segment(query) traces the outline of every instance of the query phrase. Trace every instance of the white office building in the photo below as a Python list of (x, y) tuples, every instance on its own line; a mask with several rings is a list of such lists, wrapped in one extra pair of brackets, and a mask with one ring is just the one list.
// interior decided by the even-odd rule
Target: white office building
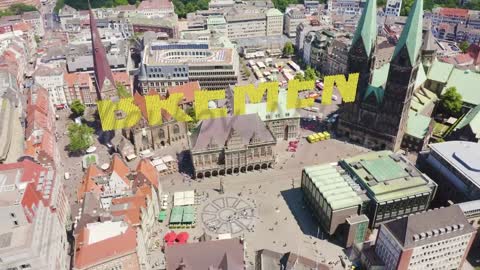
[(237, 52), (233, 47), (215, 48), (211, 48), (207, 42), (187, 40), (182, 40), (175, 43), (163, 42), (153, 42), (147, 45), (144, 50), (139, 79), (143, 92), (146, 93), (150, 90), (153, 89), (162, 94), (166, 94), (166, 89), (171, 86), (181, 85), (188, 82), (194, 81), (198, 81), (203, 90), (225, 89), (230, 85), (234, 85), (238, 82), (239, 68), (239, 57)]

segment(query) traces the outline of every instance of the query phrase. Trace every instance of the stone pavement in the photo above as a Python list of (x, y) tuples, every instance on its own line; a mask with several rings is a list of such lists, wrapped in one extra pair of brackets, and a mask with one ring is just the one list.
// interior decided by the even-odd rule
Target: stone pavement
[[(339, 262), (339, 256), (345, 256), (343, 248), (336, 244), (322, 239), (327, 238), (320, 229), (303, 201), (302, 194), (299, 188), (301, 171), (304, 166), (316, 164), (336, 162), (340, 159), (368, 151), (361, 147), (335, 140), (325, 141), (314, 144), (310, 144), (302, 139), (297, 153), (286, 152), (287, 143), (283, 142), (278, 145), (278, 154), (276, 167), (272, 169), (235, 175), (223, 176), (225, 194), (218, 194), (220, 177), (208, 178), (197, 181), (193, 180), (184, 182), (181, 175), (177, 174), (164, 177), (161, 181), (164, 191), (171, 194), (176, 191), (182, 191), (195, 189), (197, 193), (208, 193), (208, 200), (197, 205), (197, 228), (184, 230), (188, 232), (196, 239), (204, 233), (212, 234), (211, 230), (201, 221), (205, 213), (210, 214), (210, 209), (204, 207), (210, 203), (219, 200), (224, 202), (226, 197), (240, 199), (253, 208), (255, 219), (251, 230), (246, 229), (236, 232), (234, 236), (239, 235), (245, 239), (246, 243), (247, 269), (253, 269), (255, 251), (261, 249), (270, 249), (280, 252), (292, 251), (306, 257), (326, 263), (337, 263), (331, 266), (335, 269), (343, 269)], [(228, 221), (233, 212), (228, 210), (221, 214), (223, 207), (218, 207), (213, 212), (217, 214), (213, 219)], [(230, 218), (230, 223), (238, 224), (236, 218)]]

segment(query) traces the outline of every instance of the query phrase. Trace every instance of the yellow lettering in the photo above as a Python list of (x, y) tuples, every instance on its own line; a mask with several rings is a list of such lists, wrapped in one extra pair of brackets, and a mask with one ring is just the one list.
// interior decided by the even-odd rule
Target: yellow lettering
[(265, 91), (267, 91), (267, 111), (271, 112), (277, 110), (278, 102), (278, 82), (265, 82), (260, 84), (256, 88), (253, 84), (241, 86), (236, 86), (234, 89), (234, 115), (241, 115), (245, 114), (246, 101), (244, 100), (247, 94), (251, 103), (257, 103), (261, 102)]
[(134, 126), (141, 118), (141, 112), (139, 108), (133, 103), (133, 98), (131, 97), (129, 98), (122, 98), (119, 102), (115, 103), (110, 100), (102, 100), (97, 102), (97, 105), (103, 131), (127, 128)]
[(194, 91), (195, 107), (196, 120), (201, 120), (217, 118), (226, 117), (227, 115), (227, 111), (225, 108), (209, 109), (208, 104), (209, 100), (219, 100), (225, 98), (225, 90), (205, 91)]
[(324, 89), (322, 95), (322, 104), (327, 105), (331, 104), (334, 84), (336, 85), (339, 92), (342, 98), (343, 102), (349, 103), (350, 102), (354, 102), (357, 89), (358, 80), (359, 76), (359, 73), (353, 73), (349, 75), (348, 82), (344, 75), (340, 75), (324, 76)]
[(183, 93), (175, 93), (170, 95), (167, 99), (161, 100), (159, 95), (149, 95), (145, 96), (145, 99), (149, 125), (153, 126), (156, 125), (161, 125), (163, 122), (161, 111), (162, 109), (169, 113), (174, 120), (181, 122), (186, 122), (194, 120), (189, 116), (178, 106), (179, 102), (183, 99)]
[(310, 90), (314, 89), (315, 81), (307, 81), (291, 80), (288, 82), (287, 103), (287, 109), (301, 108), (310, 107), (314, 104), (314, 100), (313, 98), (309, 98), (301, 99), (297, 96), (300, 91)]

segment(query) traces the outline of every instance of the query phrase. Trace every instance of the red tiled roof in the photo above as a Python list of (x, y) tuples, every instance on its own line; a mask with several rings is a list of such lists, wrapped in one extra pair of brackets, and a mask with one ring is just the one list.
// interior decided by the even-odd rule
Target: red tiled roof
[(130, 78), (127, 72), (114, 72), (113, 75), (113, 77), (116, 83), (120, 83), (124, 85), (130, 85)]
[(137, 9), (139, 10), (146, 9), (160, 9), (171, 8), (173, 4), (168, 0), (143, 0), (145, 1), (141, 1)]
[(32, 30), (32, 28), (29, 24), (21, 22), (14, 24), (12, 28), (13, 28), (14, 31), (19, 31), (28, 32)]
[(73, 87), (76, 85), (82, 86), (86, 86), (90, 84), (91, 79), (89, 75), (86, 73), (65, 73), (64, 76), (65, 81), (68, 87)]
[(0, 164), (0, 171), (13, 170), (19, 170), (21, 173), (20, 181), (23, 183), (27, 183), (21, 202), (21, 204), (23, 207), (28, 221), (31, 222), (32, 218), (27, 214), (27, 210), (34, 215), (35, 213), (34, 208), (37, 208), (40, 202), (43, 202), (44, 205), (48, 207), (50, 204), (50, 196), (43, 198), (43, 188), (36, 188), (39, 184), (39, 179), (41, 174), (47, 175), (48, 170), (40, 165), (28, 159), (24, 159), (23, 161), (14, 163), (4, 164)]
[(467, 50), (467, 52), (474, 60), (474, 65), (476, 65), (480, 64), (480, 46), (476, 44), (471, 44)]
[(455, 57), (455, 62), (458, 64), (464, 64), (473, 63), (473, 58), (468, 54), (460, 54), (456, 56)]
[(441, 8), (440, 13), (441, 15), (446, 16), (450, 16), (467, 17), (468, 15), (468, 9), (452, 8)]
[(117, 205), (126, 204), (127, 206), (124, 210), (111, 211), (113, 216), (124, 216), (124, 220), (130, 224), (134, 226), (139, 225), (141, 221), (141, 211), (147, 207), (146, 202), (146, 196), (142, 194), (137, 194), (133, 196), (121, 198), (117, 198), (112, 200), (112, 205)]
[(159, 177), (158, 171), (156, 169), (150, 161), (146, 159), (141, 159), (136, 168), (137, 174), (135, 179), (137, 184), (143, 183), (147, 181), (156, 188), (158, 189), (158, 185), (159, 185), (158, 181)]
[(194, 92), (197, 91), (201, 90), (198, 80), (193, 82), (189, 82), (182, 85), (171, 87), (167, 90), (168, 94), (170, 95), (174, 93), (183, 93), (184, 95), (184, 99), (181, 103), (192, 103), (194, 100)]
[(77, 197), (78, 201), (79, 201), (84, 198), (86, 192), (93, 192), (99, 194), (102, 192), (101, 187), (100, 187), (94, 182), (93, 178), (99, 176), (101, 176), (106, 175), (95, 165), (90, 165), (87, 170), (77, 191)]
[(115, 172), (119, 175), (126, 184), (130, 187), (130, 181), (127, 177), (128, 174), (130, 174), (130, 171), (128, 167), (121, 158), (119, 154), (113, 154), (110, 169), (110, 173)]
[(136, 252), (137, 243), (136, 238), (136, 233), (133, 228), (129, 227), (123, 234), (106, 239), (89, 245), (82, 243), (87, 242), (88, 236), (88, 228), (84, 228), (77, 238), (76, 252), (74, 266), (77, 269), (84, 269), (88, 267), (93, 266), (98, 263), (117, 258)]
[(35, 107), (37, 106), (29, 106), (27, 107), (26, 128), (26, 137), (28, 138), (32, 135), (33, 131), (40, 129), (47, 130), (52, 130), (53, 128), (53, 124), (49, 119), (47, 115), (43, 114), (40, 110)]

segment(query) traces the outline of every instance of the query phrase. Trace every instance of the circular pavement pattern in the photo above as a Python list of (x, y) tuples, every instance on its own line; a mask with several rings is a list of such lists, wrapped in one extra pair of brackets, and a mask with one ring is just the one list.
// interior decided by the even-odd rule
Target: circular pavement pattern
[(245, 230), (253, 230), (253, 224), (255, 220), (255, 211), (253, 205), (238, 197), (226, 196), (228, 197), (220, 197), (209, 202), (205, 205), (201, 214), (201, 219), (205, 227), (209, 232), (217, 234), (224, 234), (228, 233), (233, 235), (242, 233)]

